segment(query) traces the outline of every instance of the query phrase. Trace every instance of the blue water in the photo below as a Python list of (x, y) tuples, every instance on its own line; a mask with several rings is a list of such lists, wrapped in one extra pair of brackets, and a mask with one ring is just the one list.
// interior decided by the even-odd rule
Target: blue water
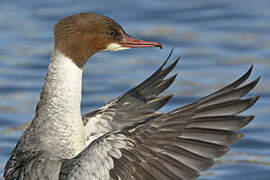
[[(262, 76), (261, 81), (252, 94), (260, 94), (261, 98), (254, 107), (249, 110), (244, 114), (255, 114), (257, 118), (247, 127), (241, 131), (245, 136), (239, 143), (232, 145), (230, 153), (222, 159), (217, 160), (217, 166), (202, 174), (201, 180), (231, 179), (244, 180), (270, 180), (270, 56), (270, 0), (249, 1), (245, 0), (147, 0), (128, 1), (120, 0), (49, 0), (45, 1), (31, 0), (0, 0), (0, 131), (10, 127), (18, 126), (32, 119), (36, 105), (46, 72), (53, 43), (52, 29), (54, 24), (61, 18), (75, 13), (89, 11), (109, 16), (121, 23), (127, 32), (137, 38), (160, 42), (165, 46), (162, 51), (157, 48), (137, 49), (112, 53), (101, 53), (92, 57), (85, 68), (83, 93), (83, 111), (87, 112), (95, 109), (139, 83), (154, 71), (163, 61), (173, 46), (175, 49), (173, 57), (181, 56), (181, 61), (174, 72), (179, 72), (179, 76), (168, 92), (173, 92), (175, 96), (162, 111), (167, 111), (194, 100), (223, 86), (237, 78), (247, 70), (254, 63), (254, 71), (251, 79)], [(16, 131), (0, 135), (0, 174), (2, 174), (4, 165), (22, 132)]]

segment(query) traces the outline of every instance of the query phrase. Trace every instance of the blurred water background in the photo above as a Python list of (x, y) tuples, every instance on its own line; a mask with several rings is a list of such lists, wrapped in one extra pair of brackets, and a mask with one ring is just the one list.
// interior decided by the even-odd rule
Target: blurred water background
[[(121, 0), (49, 0), (45, 1), (37, 0), (0, 0), (0, 131), (20, 125), (32, 119), (41, 88), (46, 74), (53, 43), (52, 29), (54, 24), (63, 17), (76, 13), (88, 11), (94, 12), (112, 17), (121, 24), (128, 33), (137, 38), (160, 42), (165, 46), (162, 51), (157, 48), (136, 49), (113, 53), (101, 53), (92, 57), (85, 68), (83, 83), (83, 98), (82, 111), (87, 112), (97, 108), (133, 87), (150, 75), (165, 59), (172, 47), (176, 48), (172, 57), (182, 56), (181, 60), (175, 71), (179, 73), (178, 77), (168, 92), (174, 93), (174, 97), (161, 111), (165, 112), (192, 101), (217, 89), (235, 80), (254, 63), (254, 70), (251, 79), (262, 76), (261, 80), (253, 94), (260, 94), (261, 98), (254, 107), (244, 114), (255, 114), (256, 118), (249, 126), (241, 131), (246, 135), (239, 143), (232, 145), (230, 153), (224, 158), (217, 160), (218, 165), (203, 174), (199, 179), (220, 180), (270, 180), (270, 51), (270, 0), (249, 1), (245, 0), (146, 0), (127, 1)], [(22, 131), (13, 132), (0, 134), (0, 174), (4, 173), (3, 168)]]

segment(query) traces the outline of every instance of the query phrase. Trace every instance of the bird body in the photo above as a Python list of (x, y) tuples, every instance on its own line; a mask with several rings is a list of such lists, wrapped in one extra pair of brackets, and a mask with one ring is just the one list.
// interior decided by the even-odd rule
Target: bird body
[(238, 141), (243, 136), (236, 132), (248, 124), (255, 117), (238, 115), (257, 102), (258, 96), (244, 99), (242, 97), (255, 87), (259, 78), (243, 86), (242, 84), (250, 75), (252, 68), (239, 79), (226, 87), (192, 103), (164, 114), (156, 111), (168, 102), (172, 95), (166, 96), (159, 95), (170, 86), (175, 79), (176, 75), (166, 78), (176, 65), (179, 59), (168, 65), (167, 64), (172, 52), (160, 68), (147, 79), (136, 87), (97, 110), (83, 115), (81, 113), (81, 100), (83, 68), (89, 57), (98, 52), (105, 51), (115, 51), (138, 47), (162, 47), (160, 43), (137, 40), (128, 35), (118, 23), (107, 17), (91, 13), (81, 13), (60, 20), (54, 28), (55, 44), (47, 74), (37, 107), (35, 116), (30, 125), (24, 132), (5, 167), (4, 177), (8, 180), (60, 179), (71, 180), (121, 180), (163, 180), (167, 179), (188, 180), (195, 179), (204, 171), (214, 165), (213, 159), (222, 156), (229, 150), (227, 146)]

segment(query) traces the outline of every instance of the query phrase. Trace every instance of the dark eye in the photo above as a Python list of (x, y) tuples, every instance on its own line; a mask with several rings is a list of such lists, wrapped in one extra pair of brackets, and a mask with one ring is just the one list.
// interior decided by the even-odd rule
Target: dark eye
[(110, 30), (106, 33), (109, 35), (114, 35), (115, 33), (115, 31), (114, 30)]

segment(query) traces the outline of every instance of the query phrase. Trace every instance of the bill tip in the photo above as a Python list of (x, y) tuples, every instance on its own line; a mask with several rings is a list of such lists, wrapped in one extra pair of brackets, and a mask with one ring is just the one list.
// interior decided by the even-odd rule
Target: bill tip
[(158, 48), (163, 49), (163, 47), (160, 43), (155, 47), (160, 47)]

